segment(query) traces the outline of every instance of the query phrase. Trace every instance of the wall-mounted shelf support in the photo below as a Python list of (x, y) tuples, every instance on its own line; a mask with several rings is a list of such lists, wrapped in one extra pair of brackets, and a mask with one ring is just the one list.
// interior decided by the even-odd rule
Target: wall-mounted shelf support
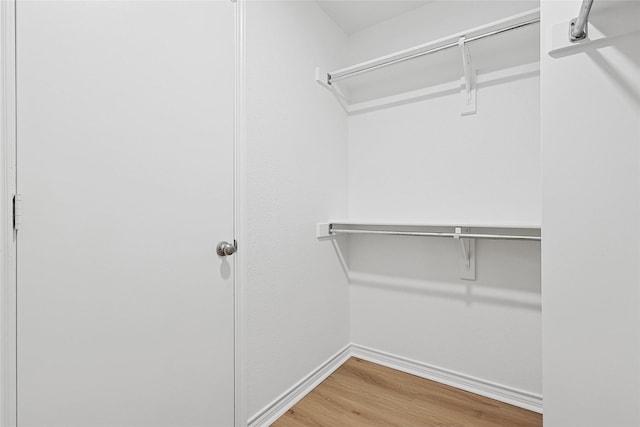
[(464, 86), (462, 92), (462, 96), (463, 100), (461, 112), (462, 116), (474, 114), (477, 112), (476, 92), (477, 88), (476, 81), (475, 82), (476, 72), (472, 68), (470, 52), (466, 43), (466, 37), (463, 36), (459, 38), (458, 44), (461, 50), (463, 67), (463, 76), (462, 80)]
[(623, 37), (637, 37), (640, 33), (638, 25), (638, 2), (619, 2), (615, 7), (601, 8), (598, 12), (597, 26), (589, 22), (590, 2), (583, 1), (579, 16), (571, 21), (558, 22), (550, 26), (547, 49), (549, 55), (555, 58), (582, 53), (587, 49), (598, 49), (612, 44), (615, 39)]
[(476, 280), (475, 269), (475, 239), (470, 239), (461, 237), (463, 233), (468, 234), (470, 230), (467, 228), (455, 227), (454, 238), (460, 242), (461, 251), (460, 278), (466, 280)]
[(593, 2), (593, 0), (583, 0), (580, 10), (579, 14), (577, 17), (570, 21), (569, 30), (569, 41), (574, 42), (587, 38), (588, 34), (588, 20), (590, 12)]
[(346, 113), (349, 113), (348, 102), (347, 98), (342, 92), (336, 85), (329, 82), (330, 75), (326, 72), (320, 69), (320, 67), (316, 67), (315, 72), (315, 80), (318, 84), (326, 89), (333, 94), (338, 101), (340, 105)]

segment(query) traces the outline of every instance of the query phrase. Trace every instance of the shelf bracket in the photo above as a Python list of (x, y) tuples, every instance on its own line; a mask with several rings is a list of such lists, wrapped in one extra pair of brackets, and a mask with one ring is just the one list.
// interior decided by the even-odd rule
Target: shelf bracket
[(464, 74), (462, 80), (463, 85), (462, 94), (463, 100), (461, 112), (461, 116), (475, 114), (477, 110), (476, 93), (476, 73), (472, 66), (470, 53), (467, 45), (465, 35), (459, 38), (458, 44), (461, 49), (462, 56), (463, 70)]
[(329, 74), (320, 69), (320, 67), (316, 67), (315, 72), (315, 80), (318, 84), (326, 89), (333, 94), (343, 109), (347, 114), (349, 113), (348, 102), (346, 97), (338, 87), (334, 84), (329, 83)]
[(321, 239), (335, 237), (331, 232), (331, 224), (329, 223), (318, 223), (316, 229), (316, 238)]
[(462, 256), (460, 262), (460, 278), (464, 280), (476, 280), (475, 267), (475, 239), (469, 239), (460, 237), (460, 234), (469, 232), (469, 228), (455, 227), (454, 238), (460, 242), (461, 254)]

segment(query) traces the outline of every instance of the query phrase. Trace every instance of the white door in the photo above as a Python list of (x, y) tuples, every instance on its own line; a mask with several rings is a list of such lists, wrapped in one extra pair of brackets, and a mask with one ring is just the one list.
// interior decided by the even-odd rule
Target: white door
[(220, 240), (233, 241), (233, 152), (234, 4), (229, 1), (17, 1), (18, 187), (23, 196), (23, 223), (18, 235), (18, 308), (17, 343), (18, 427), (169, 426), (232, 426), (234, 409), (233, 257), (218, 257), (215, 247)]

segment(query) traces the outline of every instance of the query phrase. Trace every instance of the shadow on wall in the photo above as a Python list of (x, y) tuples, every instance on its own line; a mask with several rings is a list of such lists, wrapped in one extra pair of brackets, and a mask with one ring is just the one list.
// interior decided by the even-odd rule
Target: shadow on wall
[(480, 304), (494, 304), (540, 311), (541, 307), (541, 259), (539, 242), (530, 242), (476, 239), (476, 281), (467, 281), (459, 278), (460, 252), (459, 243), (453, 239), (429, 238), (394, 236), (350, 236), (347, 246), (344, 241), (335, 243), (336, 251), (342, 260), (351, 285), (370, 287), (391, 291), (465, 301), (467, 305)]
[(349, 271), (348, 256), (348, 236), (338, 236), (330, 238), (330, 239), (340, 263), (340, 265), (347, 280), (349, 280), (350, 275)]
[[(589, 18), (589, 28), (595, 29), (605, 37), (592, 41), (588, 41), (584, 43), (563, 51), (552, 53), (551, 57), (558, 58), (573, 55), (586, 54), (602, 71), (608, 75), (611, 79), (634, 104), (640, 106), (640, 81), (638, 77), (638, 68), (640, 68), (640, 2), (623, 2), (595, 3)], [(600, 52), (606, 48), (608, 56), (619, 56), (634, 65), (631, 69), (636, 71), (624, 74), (620, 71), (620, 67), (615, 65)]]
[[(632, 77), (622, 74), (617, 67), (613, 65), (599, 52), (597, 48), (588, 48), (584, 51), (602, 71), (608, 75), (611, 79), (636, 106), (640, 106), (640, 80), (637, 73)], [(637, 40), (635, 42), (631, 39), (624, 43), (618, 43), (616, 49), (629, 58), (640, 58), (640, 45)], [(636, 69), (638, 67), (636, 62)], [(634, 54), (630, 51), (634, 51)]]
[[(423, 95), (418, 95), (404, 99), (399, 99), (395, 101), (389, 101), (382, 105), (371, 105), (370, 107), (357, 110), (350, 113), (352, 116), (399, 106), (405, 105), (460, 93), (461, 86), (458, 80), (453, 85), (449, 84), (440, 85), (437, 89), (432, 92), (428, 91)], [(494, 78), (486, 78), (486, 73), (491, 72), (486, 70), (478, 75), (477, 89), (481, 89), (529, 78), (539, 76), (539, 66), (534, 69), (527, 69), (511, 70), (507, 73)], [(525, 64), (531, 66), (536, 64)], [(491, 71), (498, 71), (498, 69)]]

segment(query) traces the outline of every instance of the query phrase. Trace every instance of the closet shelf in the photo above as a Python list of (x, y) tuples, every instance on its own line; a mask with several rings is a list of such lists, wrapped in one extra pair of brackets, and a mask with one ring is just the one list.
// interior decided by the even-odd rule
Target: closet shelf
[(460, 256), (459, 274), (461, 279), (468, 280), (476, 280), (476, 256), (475, 239), (490, 239), (528, 241), (541, 241), (541, 227), (537, 225), (517, 224), (517, 223), (498, 225), (494, 224), (424, 224), (392, 223), (365, 221), (333, 221), (331, 222), (317, 224), (316, 238), (330, 238), (341, 235), (359, 234), (370, 235), (383, 235), (406, 236), (452, 238), (459, 242)]
[[(528, 11), (442, 38), (334, 71), (327, 72), (320, 67), (316, 68), (315, 79), (319, 84), (330, 91), (348, 114), (377, 107), (382, 107), (399, 102), (395, 97), (385, 97), (364, 103), (351, 103), (347, 92), (338, 86), (337, 82), (352, 78), (360, 75), (450, 49), (459, 48), (461, 53), (461, 81), (453, 83), (457, 89), (461, 89), (463, 100), (462, 115), (475, 114), (475, 108), (476, 72), (472, 64), (471, 56), (467, 47), (469, 43), (535, 24), (540, 22), (540, 9), (536, 8)], [(406, 102), (412, 99), (418, 99), (425, 96), (424, 89), (402, 93), (402, 101)], [(446, 85), (449, 91), (451, 85)]]
[(342, 234), (365, 234), (411, 236), (426, 237), (473, 238), (508, 240), (541, 241), (541, 227), (536, 224), (513, 223), (507, 224), (453, 224), (435, 223), (426, 224), (422, 223), (409, 223), (374, 221), (349, 221), (334, 221), (317, 224), (317, 230), (316, 237), (321, 238), (332, 237)]

